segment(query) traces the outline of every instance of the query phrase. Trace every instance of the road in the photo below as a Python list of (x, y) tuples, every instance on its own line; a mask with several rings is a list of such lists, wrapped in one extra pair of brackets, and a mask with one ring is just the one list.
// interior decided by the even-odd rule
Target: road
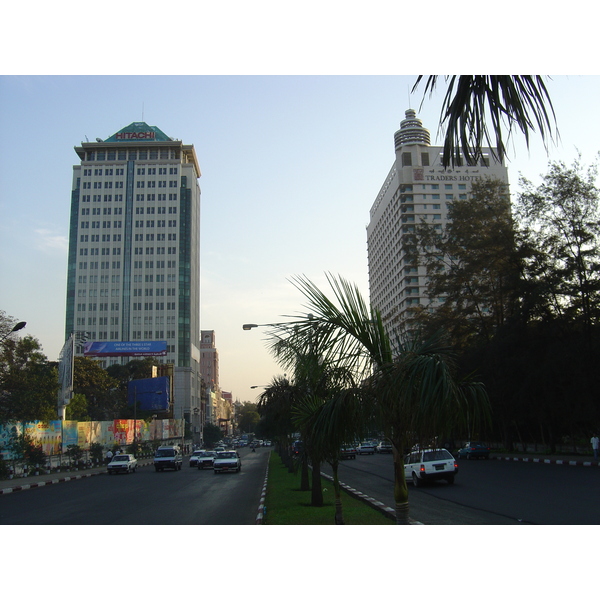
[[(460, 461), (455, 485), (439, 482), (417, 489), (408, 483), (411, 518), (426, 524), (564, 524), (571, 525), (600, 524), (600, 468), (491, 460)], [(339, 480), (394, 508), (392, 456), (386, 455), (359, 455), (356, 460), (342, 461), (339, 471)]]
[(182, 470), (157, 472), (150, 466), (141, 468), (134, 474), (100, 475), (73, 482), (30, 490), (24, 493), (8, 494), (0, 497), (0, 524), (7, 525), (180, 525), (254, 525), (266, 471), (269, 450), (265, 448), (253, 453), (245, 449), (240, 452), (242, 459), (241, 473), (226, 473), (215, 475), (212, 470), (201, 471), (195, 468), (189, 468), (186, 459)]

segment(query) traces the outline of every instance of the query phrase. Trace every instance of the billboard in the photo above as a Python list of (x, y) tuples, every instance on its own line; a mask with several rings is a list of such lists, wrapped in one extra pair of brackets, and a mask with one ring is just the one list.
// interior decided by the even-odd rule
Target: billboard
[(128, 405), (133, 406), (137, 399), (137, 405), (140, 410), (149, 411), (157, 411), (164, 412), (169, 410), (170, 400), (170, 378), (165, 376), (145, 379), (139, 379), (130, 381), (128, 385)]
[(118, 341), (116, 342), (87, 342), (84, 346), (84, 356), (89, 357), (130, 356), (166, 356), (167, 352), (167, 341)]

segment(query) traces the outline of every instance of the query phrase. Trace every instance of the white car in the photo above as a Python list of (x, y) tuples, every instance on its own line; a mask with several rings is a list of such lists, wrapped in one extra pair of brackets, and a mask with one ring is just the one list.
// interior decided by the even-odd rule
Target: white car
[(453, 455), (447, 449), (435, 449), (429, 448), (425, 449), (414, 450), (405, 456), (404, 463), (405, 475), (406, 481), (411, 480), (416, 488), (417, 487), (428, 481), (443, 479), (452, 485), (458, 470), (458, 465)]
[(208, 468), (212, 468), (215, 456), (216, 456), (216, 452), (212, 451), (201, 451), (200, 455), (197, 459), (197, 468), (200, 469)]
[(376, 450), (377, 453), (391, 453), (393, 452), (393, 448), (391, 443), (382, 441), (377, 445)]
[(369, 442), (363, 442), (358, 446), (357, 451), (358, 454), (374, 454), (375, 452), (375, 445)]
[(203, 456), (205, 452), (202, 450), (195, 450), (191, 455), (189, 459), (189, 466), (192, 467), (197, 467), (198, 465), (198, 461), (199, 457)]
[(225, 451), (217, 452), (213, 462), (213, 470), (215, 474), (222, 472), (228, 472), (232, 471), (239, 472), (241, 469), (241, 460), (239, 455), (236, 451), (233, 450), (229, 451)]
[(107, 466), (108, 474), (111, 475), (114, 473), (135, 473), (137, 468), (137, 460), (132, 454), (118, 454), (113, 457), (111, 461)]

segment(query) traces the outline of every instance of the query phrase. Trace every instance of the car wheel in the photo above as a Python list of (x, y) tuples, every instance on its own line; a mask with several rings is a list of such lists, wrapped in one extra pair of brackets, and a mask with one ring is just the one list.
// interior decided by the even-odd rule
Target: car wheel
[(467, 453), (466, 457), (468, 461), (470, 458), (470, 454)]
[(412, 474), (412, 479), (414, 487), (420, 487), (421, 483), (421, 482), (416, 473), (414, 471)]
[(454, 475), (450, 476), (447, 479), (448, 484), (454, 484)]

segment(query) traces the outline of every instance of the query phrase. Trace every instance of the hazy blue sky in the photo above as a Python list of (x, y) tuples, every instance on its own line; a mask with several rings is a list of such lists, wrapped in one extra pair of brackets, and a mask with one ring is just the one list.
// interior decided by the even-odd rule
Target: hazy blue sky
[[(48, 3), (8, 3), (4, 8), (0, 49), (0, 309), (28, 323), (26, 331), (40, 340), (49, 359), (56, 359), (63, 341), (67, 245), (72, 168), (79, 160), (72, 148), (86, 139), (104, 138), (139, 119), (195, 146), (202, 172), (202, 327), (215, 330), (220, 355), (222, 386), (243, 401), (256, 399), (251, 385), (266, 384), (279, 370), (265, 350), (260, 331), (242, 332), (243, 322), (267, 323), (302, 310), (302, 298), (286, 279), (302, 273), (321, 283), (326, 270), (355, 281), (367, 295), (366, 228), (371, 206), (394, 159), (393, 136), (409, 105), (418, 110), (423, 91), (409, 99), (414, 73), (577, 73), (550, 81), (563, 143), (551, 149), (550, 158), (572, 161), (578, 147), (589, 163), (599, 150), (600, 130), (597, 113), (600, 84), (597, 71), (597, 21), (592, 3), (574, 0), (560, 10), (541, 10), (539, 4), (508, 0), (499, 5), (466, 0), (460, 4), (437, 0), (422, 4), (372, 0), (368, 3), (333, 0), (306, 0), (299, 4), (274, 0), (160, 3), (115, 0), (89, 5), (69, 0)], [(312, 564), (327, 564), (338, 593), (356, 597), (374, 592), (372, 573), (378, 572), (377, 588), (397, 589), (397, 561), (397, 530), (364, 528), (328, 529), (324, 544), (314, 544), (314, 528), (294, 528), (292, 541), (289, 528), (254, 528), (257, 552), (235, 557), (245, 598), (265, 598), (289, 572), (289, 548), (309, 548)], [(510, 563), (516, 581), (553, 560), (556, 532), (520, 528), (519, 547), (535, 548), (523, 563)], [(469, 541), (478, 533), (487, 550), (467, 579), (485, 585), (486, 569), (513, 548), (517, 529), (496, 529), (490, 545), (490, 530), (469, 528)], [(535, 137), (530, 157), (518, 137), (508, 172), (515, 191), (519, 170), (532, 179), (546, 171), (548, 157)], [(401, 533), (411, 546), (457, 549), (456, 529), (416, 528)], [(435, 144), (441, 99), (435, 98), (418, 111)], [(363, 538), (374, 547), (373, 566), (362, 552), (358, 576), (347, 565), (348, 547), (357, 551)], [(132, 554), (106, 532), (98, 558)], [(223, 547), (222, 529), (202, 530), (203, 552)], [(195, 568), (198, 542), (191, 536), (181, 555)], [(438, 579), (455, 577), (454, 560), (436, 564)], [(75, 560), (67, 535), (57, 554)], [(156, 544), (156, 528), (146, 528), (142, 543)], [(593, 555), (578, 554), (577, 570), (582, 573)], [(493, 583), (508, 592), (514, 587), (510, 576)], [(444, 595), (464, 595), (464, 581), (456, 589), (445, 587)], [(164, 547), (173, 547), (173, 529), (164, 530)], [(288, 590), (291, 599), (306, 595), (303, 586)], [(134, 75), (191, 74), (200, 76), (146, 77)], [(28, 566), (16, 557), (11, 573)], [(74, 74), (112, 75), (108, 77), (56, 77)], [(92, 551), (85, 550), (80, 564), (87, 567)], [(573, 592), (573, 581), (565, 577), (564, 589)], [(322, 77), (279, 77), (285, 75), (323, 75)], [(260, 570), (267, 557), (268, 577)], [(555, 573), (551, 591), (559, 590)], [(14, 540), (25, 538), (15, 529)]]
[[(257, 392), (249, 386), (267, 384), (280, 370), (265, 349), (261, 331), (242, 332), (244, 322), (269, 323), (303, 310), (303, 298), (287, 279), (300, 273), (324, 285), (324, 272), (332, 272), (357, 283), (368, 297), (366, 239), (369, 210), (394, 160), (393, 136), (408, 107), (419, 109), (423, 90), (408, 98), (415, 76), (5, 76), (0, 79), (0, 132), (0, 243), (1, 309), (28, 324), (25, 332), (39, 338), (49, 359), (56, 359), (64, 340), (66, 265), (72, 168), (79, 161), (73, 147), (88, 139), (105, 138), (132, 122), (142, 120), (187, 143), (194, 144), (202, 173), (201, 246), (201, 328), (215, 330), (220, 359), (221, 386), (242, 401), (254, 401)], [(572, 162), (578, 147), (587, 163), (593, 161), (600, 147), (600, 127), (596, 113), (600, 78), (588, 76), (558, 76), (547, 83), (556, 109), (561, 142), (550, 149), (550, 158)], [(510, 155), (509, 172), (513, 192), (517, 191), (518, 172), (533, 180), (546, 169), (548, 159), (538, 138), (534, 137), (530, 155), (518, 135)], [(439, 143), (438, 129), (440, 98), (427, 99), (418, 114), (432, 134), (432, 144)]]

